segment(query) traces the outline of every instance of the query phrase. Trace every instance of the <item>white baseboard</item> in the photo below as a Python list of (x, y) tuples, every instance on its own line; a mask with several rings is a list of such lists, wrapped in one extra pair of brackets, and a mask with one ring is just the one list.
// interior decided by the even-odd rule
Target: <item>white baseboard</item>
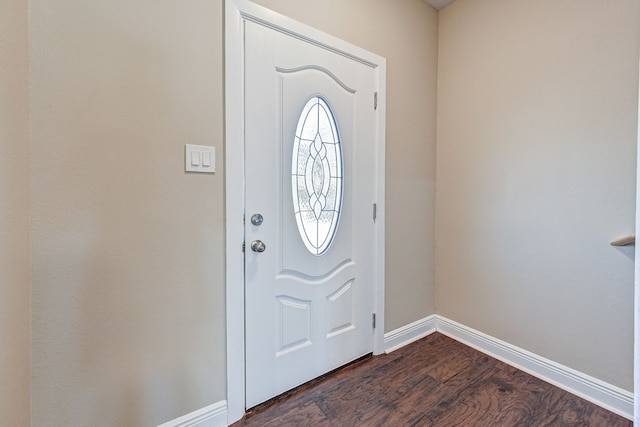
[(158, 427), (227, 427), (227, 401), (223, 400), (180, 417), (171, 421), (164, 423)]
[(437, 331), (471, 347), (580, 397), (628, 419), (633, 421), (634, 398), (632, 393), (547, 359), (463, 325), (438, 315), (432, 315), (386, 334), (384, 339), (386, 352), (388, 353), (430, 334)]
[[(389, 353), (437, 331), (458, 341), (554, 385), (628, 419), (633, 420), (634, 397), (632, 393), (557, 363), (438, 315), (432, 315), (385, 334), (384, 339), (385, 352)], [(166, 423), (157, 427), (227, 427), (227, 401), (223, 400)]]
[(515, 346), (465, 326), (441, 316), (436, 316), (436, 327), (437, 331), (467, 345), (567, 391), (628, 419), (633, 420), (633, 394), (620, 388)]
[(385, 352), (389, 353), (426, 336), (436, 331), (436, 315), (432, 315), (387, 333), (384, 336), (384, 344)]

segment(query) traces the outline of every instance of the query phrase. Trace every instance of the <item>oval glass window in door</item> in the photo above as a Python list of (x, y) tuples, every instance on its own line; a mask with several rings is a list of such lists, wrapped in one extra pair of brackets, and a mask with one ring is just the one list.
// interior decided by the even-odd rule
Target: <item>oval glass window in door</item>
[(305, 104), (299, 117), (293, 146), (292, 161), (292, 186), (293, 204), (298, 230), (307, 249), (314, 255), (321, 255), (328, 250), (336, 234), (342, 204), (343, 182), (343, 155), (338, 128), (335, 117), (326, 100), (319, 96), (314, 96)]

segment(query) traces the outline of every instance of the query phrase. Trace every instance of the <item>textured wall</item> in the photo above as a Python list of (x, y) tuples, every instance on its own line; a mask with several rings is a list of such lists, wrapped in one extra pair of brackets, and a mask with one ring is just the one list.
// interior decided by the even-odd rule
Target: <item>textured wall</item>
[[(30, 34), (32, 137), (33, 411), (33, 425), (126, 425), (151, 425), (166, 421), (225, 398), (223, 234), (223, 34), (222, 1), (191, 0), (186, 2), (129, 1), (87, 2), (76, 0), (33, 0), (30, 5)], [(388, 260), (387, 330), (433, 313), (433, 244), (433, 226), (437, 13), (420, 0), (411, 0), (403, 9), (384, 1), (361, 2), (332, 2), (333, 20), (319, 18), (327, 9), (314, 2), (280, 2), (285, 12), (387, 57), (389, 99), (387, 128)], [(183, 174), (184, 143), (216, 145), (218, 154), (217, 175)], [(407, 222), (418, 213), (417, 227)]]
[[(30, 2), (32, 193), (32, 283), (33, 425), (91, 426), (157, 425), (225, 398), (223, 172), (223, 9), (221, 1), (130, 1), (34, 0)], [(184, 174), (184, 143), (217, 146), (217, 174)]]
[[(30, 1), (32, 191), (33, 425), (156, 425), (225, 398), (223, 142), (223, 21), (221, 0), (88, 2), (79, 0)], [(632, 252), (607, 246), (609, 240), (633, 231), (638, 9), (633, 0), (544, 2), (458, 0), (441, 13), (438, 229), (438, 313), (620, 386), (630, 388), (632, 304)], [(434, 313), (434, 206), (438, 14), (421, 0), (288, 1), (259, 0), (265, 5), (387, 58), (387, 332)], [(24, 334), (28, 312), (28, 174), (17, 165), (29, 155), (24, 145), (7, 146), (17, 161), (0, 168), (3, 188), (14, 209), (0, 229), (11, 236), (12, 251), (0, 257), (15, 279), (0, 300), (12, 299), (8, 336), (18, 344), (13, 362), (0, 361), (0, 370), (11, 369), (18, 392), (9, 403), (25, 421), (28, 386), (28, 343)], [(0, 119), (17, 142), (27, 139), (25, 4), (10, 7), (0, 13), (2, 53), (19, 45), (9, 67), (0, 67)], [(184, 174), (184, 143), (217, 146), (217, 175)], [(16, 100), (7, 116), (4, 92), (7, 78)]]
[(405, 0), (401, 2), (392, 2), (385, 0), (331, 0), (320, 2), (309, 0), (258, 0), (257, 3), (387, 58), (386, 176), (386, 270), (385, 331), (391, 331), (434, 313), (434, 254), (436, 98), (438, 13), (422, 0)]
[(28, 426), (29, 420), (29, 295), (30, 290), (29, 271), (29, 209), (28, 68), (27, 2), (22, 0), (0, 1), (0, 380), (0, 426)]
[(633, 344), (633, 247), (613, 248), (608, 242), (634, 232), (638, 63), (640, 35), (640, 3), (635, 0), (570, 0), (564, 1), (458, 0), (440, 13), (438, 108), (436, 278), (436, 309), (439, 314), (625, 389), (632, 390)]

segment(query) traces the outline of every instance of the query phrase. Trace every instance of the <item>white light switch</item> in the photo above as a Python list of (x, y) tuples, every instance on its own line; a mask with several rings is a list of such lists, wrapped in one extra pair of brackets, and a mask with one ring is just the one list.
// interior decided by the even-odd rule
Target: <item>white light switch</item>
[(195, 151), (192, 151), (191, 154), (191, 165), (194, 166), (200, 166), (200, 153)]
[(207, 152), (203, 152), (202, 155), (202, 165), (206, 167), (212, 166), (211, 165), (211, 153)]
[(215, 147), (195, 145), (185, 144), (185, 171), (190, 172), (215, 173)]

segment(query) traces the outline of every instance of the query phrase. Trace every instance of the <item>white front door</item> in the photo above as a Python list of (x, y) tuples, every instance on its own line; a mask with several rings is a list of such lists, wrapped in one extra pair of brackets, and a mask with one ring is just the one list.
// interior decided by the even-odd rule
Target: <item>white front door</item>
[(251, 407), (373, 351), (373, 321), (376, 272), (376, 227), (374, 207), (377, 194), (378, 113), (374, 104), (377, 82), (376, 68), (303, 39), (253, 22), (245, 22), (245, 225), (246, 406)]

